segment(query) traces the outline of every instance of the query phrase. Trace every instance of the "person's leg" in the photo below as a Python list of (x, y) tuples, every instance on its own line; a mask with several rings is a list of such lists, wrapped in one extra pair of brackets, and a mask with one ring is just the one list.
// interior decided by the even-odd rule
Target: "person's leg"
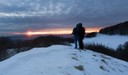
[(77, 49), (77, 37), (75, 35), (74, 37), (75, 49)]
[(79, 41), (79, 48), (82, 49), (83, 49), (83, 42), (81, 38)]
[(75, 44), (75, 49), (77, 49), (77, 42), (76, 38), (74, 42)]

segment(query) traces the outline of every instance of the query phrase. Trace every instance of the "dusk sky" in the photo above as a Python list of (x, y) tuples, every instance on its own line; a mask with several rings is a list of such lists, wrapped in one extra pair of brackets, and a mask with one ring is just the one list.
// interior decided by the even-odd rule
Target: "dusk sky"
[(80, 22), (84, 24), (82, 25), (87, 28), (101, 28), (119, 23), (121, 22), (128, 21), (128, 0), (0, 0), (0, 35), (11, 33), (19, 32), (20, 33), (29, 31), (38, 31), (51, 30), (60, 29), (65, 30), (65, 29), (69, 30), (74, 27), (75, 27), (76, 24)]

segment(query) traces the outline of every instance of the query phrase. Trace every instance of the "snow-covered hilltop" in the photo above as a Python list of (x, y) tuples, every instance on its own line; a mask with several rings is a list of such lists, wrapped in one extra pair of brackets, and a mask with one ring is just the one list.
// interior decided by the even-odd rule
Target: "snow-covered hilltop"
[(0, 62), (0, 75), (128, 75), (128, 63), (124, 61), (119, 60), (99, 53), (93, 52), (89, 50), (84, 51), (80, 52), (78, 50), (74, 49), (70, 46), (55, 45), (47, 48), (35, 48), (29, 51), (20, 53), (4, 61)]

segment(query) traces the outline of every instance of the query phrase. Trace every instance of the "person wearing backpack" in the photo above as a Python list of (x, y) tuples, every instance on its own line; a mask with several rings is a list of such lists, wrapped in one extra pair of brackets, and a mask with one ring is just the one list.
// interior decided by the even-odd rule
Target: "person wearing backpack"
[(82, 25), (82, 23), (78, 23), (75, 28), (74, 27), (72, 33), (74, 37), (75, 49), (77, 49), (77, 43), (79, 43), (79, 49), (84, 49), (83, 42), (83, 41), (85, 34), (85, 29)]

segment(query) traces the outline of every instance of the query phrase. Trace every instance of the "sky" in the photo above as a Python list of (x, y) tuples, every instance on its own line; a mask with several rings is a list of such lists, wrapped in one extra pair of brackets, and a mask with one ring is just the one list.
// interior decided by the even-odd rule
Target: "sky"
[(116, 24), (122, 22), (127, 21), (128, 19), (128, 0), (0, 0), (0, 35), (5, 34), (16, 33), (20, 33), (24, 32), (33, 31), (37, 32), (38, 31), (42, 32), (43, 31), (47, 31), (59, 29), (70, 31), (78, 23), (83, 23), (83, 26), (91, 30), (91, 28), (93, 29), (97, 29), (105, 27)]

